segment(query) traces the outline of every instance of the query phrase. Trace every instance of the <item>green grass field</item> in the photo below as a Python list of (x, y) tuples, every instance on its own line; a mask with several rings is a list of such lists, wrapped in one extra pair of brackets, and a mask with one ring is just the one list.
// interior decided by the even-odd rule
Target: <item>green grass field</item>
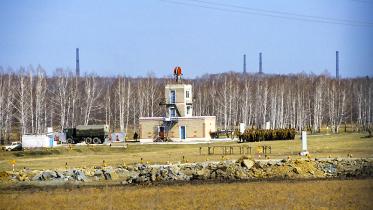
[[(139, 163), (142, 157), (143, 162), (156, 163), (161, 163), (182, 161), (184, 155), (185, 161), (192, 162), (210, 160), (221, 160), (222, 158), (235, 159), (241, 156), (236, 150), (234, 155), (227, 155), (223, 157), (221, 154), (211, 155), (207, 155), (207, 145), (226, 145), (239, 146), (250, 145), (253, 149), (252, 157), (259, 158), (256, 149), (259, 145), (268, 145), (272, 146), (272, 154), (267, 154), (271, 158), (285, 158), (289, 156), (296, 157), (301, 149), (301, 142), (298, 135), (295, 140), (287, 141), (272, 141), (266, 142), (244, 143), (240, 144), (232, 142), (201, 144), (128, 144), (128, 148), (103, 146), (73, 146), (71, 150), (67, 147), (63, 147), (48, 149), (41, 149), (29, 151), (10, 152), (0, 151), (0, 171), (5, 170), (11, 170), (10, 160), (16, 160), (16, 169), (20, 169), (24, 167), (35, 169), (46, 169), (65, 168), (66, 161), (69, 167), (88, 167), (102, 164), (104, 160), (109, 165), (115, 165)], [(373, 138), (364, 138), (364, 134), (352, 133), (349, 134), (308, 136), (308, 147), (312, 157), (346, 157), (351, 154), (355, 157), (373, 157)], [(202, 151), (202, 155), (199, 154), (199, 147), (203, 147)], [(264, 158), (262, 154), (260, 158)]]

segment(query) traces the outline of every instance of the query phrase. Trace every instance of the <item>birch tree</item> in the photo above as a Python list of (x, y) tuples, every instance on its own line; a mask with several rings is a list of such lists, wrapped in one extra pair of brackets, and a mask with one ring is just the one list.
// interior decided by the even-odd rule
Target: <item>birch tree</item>
[(92, 75), (86, 75), (84, 79), (85, 83), (84, 84), (84, 90), (85, 96), (84, 101), (85, 106), (81, 108), (83, 108), (85, 109), (81, 111), (84, 113), (84, 125), (88, 125), (90, 120), (92, 110), (99, 105), (95, 104), (95, 103), (100, 96), (101, 90), (98, 89), (97, 81), (95, 77)]

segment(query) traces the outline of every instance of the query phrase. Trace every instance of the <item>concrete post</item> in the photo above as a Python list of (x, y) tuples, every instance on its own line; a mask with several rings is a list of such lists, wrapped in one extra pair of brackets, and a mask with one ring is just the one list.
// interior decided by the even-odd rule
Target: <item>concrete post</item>
[(301, 155), (303, 156), (309, 154), (307, 146), (307, 133), (306, 131), (302, 131), (302, 150), (300, 154)]

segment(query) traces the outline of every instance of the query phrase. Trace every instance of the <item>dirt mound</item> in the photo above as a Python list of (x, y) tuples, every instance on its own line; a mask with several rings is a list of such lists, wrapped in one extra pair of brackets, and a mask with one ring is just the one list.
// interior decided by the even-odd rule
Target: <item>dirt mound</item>
[(101, 167), (59, 170), (35, 170), (26, 169), (14, 172), (0, 172), (0, 182), (40, 182), (61, 183), (99, 181), (105, 181), (109, 180), (116, 181), (121, 181), (122, 184), (141, 183), (166, 182), (171, 182), (201, 180), (236, 180), (259, 179), (298, 179), (336, 177), (373, 177), (373, 159), (356, 159), (351, 158), (343, 159), (328, 159), (318, 160), (304, 159), (264, 160), (254, 160), (245, 156), (243, 156), (237, 160), (229, 160), (217, 162), (210, 161), (195, 163), (185, 163), (158, 165), (140, 164), (129, 166), (111, 167), (113, 166)]
[(300, 178), (320, 178), (325, 177), (325, 175), (323, 171), (317, 167), (316, 163), (314, 161), (298, 159), (299, 160), (291, 160), (284, 162), (280, 162), (283, 164), (279, 164), (272, 167), (270, 171), (267, 172), (267, 176), (270, 177), (279, 177)]

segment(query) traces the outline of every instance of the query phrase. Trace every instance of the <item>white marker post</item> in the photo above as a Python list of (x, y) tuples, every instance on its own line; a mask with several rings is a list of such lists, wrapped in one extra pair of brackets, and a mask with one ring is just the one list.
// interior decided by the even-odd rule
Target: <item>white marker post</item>
[(244, 123), (240, 123), (240, 134), (243, 134), (245, 130), (246, 126), (246, 124)]
[(16, 160), (11, 160), (10, 162), (12, 165), (12, 170), (14, 173), (15, 169)]
[(306, 131), (302, 131), (302, 150), (300, 154), (301, 155), (303, 156), (309, 154), (307, 147), (307, 133)]

